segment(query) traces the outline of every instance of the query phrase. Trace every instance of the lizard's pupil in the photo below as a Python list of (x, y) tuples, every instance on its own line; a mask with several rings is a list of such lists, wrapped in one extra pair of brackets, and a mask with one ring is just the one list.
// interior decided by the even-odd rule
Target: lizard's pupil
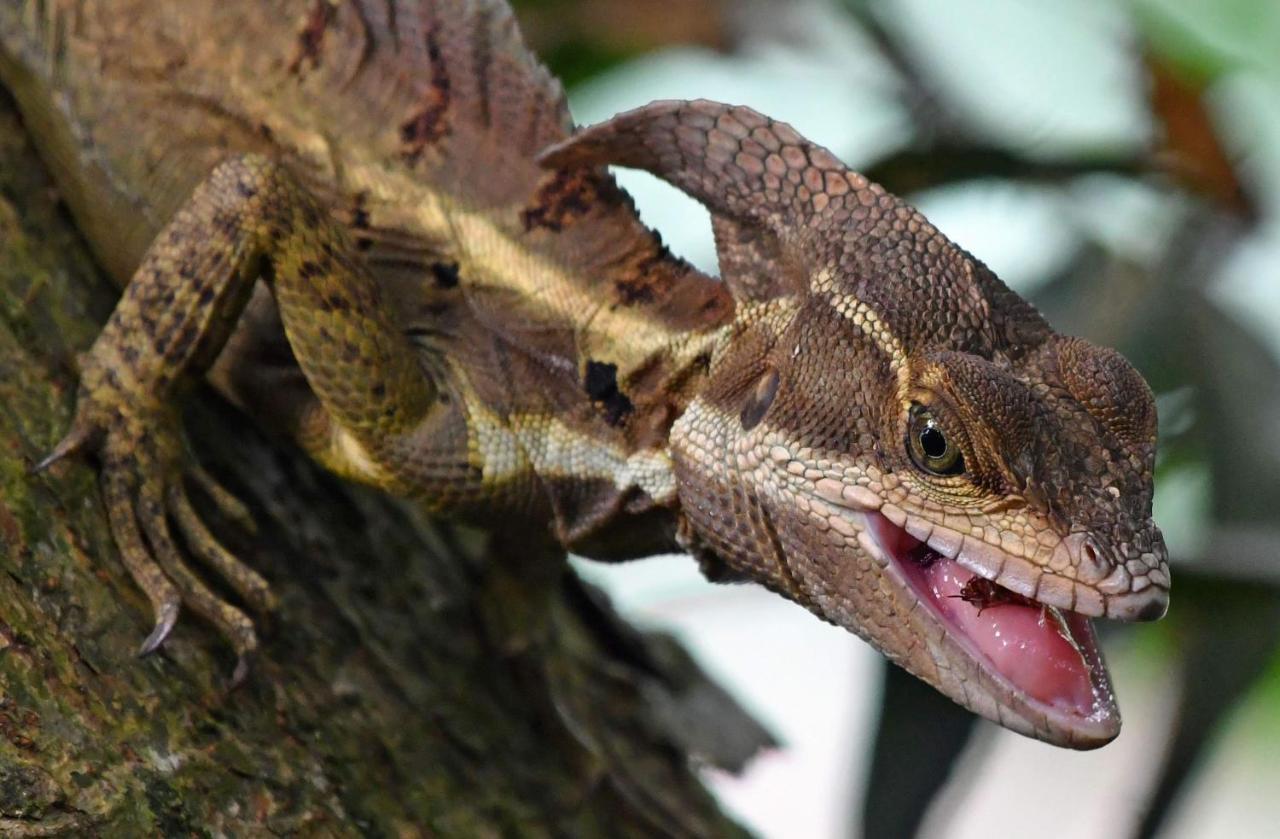
[(935, 427), (929, 426), (920, 432), (920, 442), (921, 448), (927, 457), (933, 459), (941, 459), (946, 453), (948, 445), (945, 437), (941, 431)]
[(910, 410), (908, 433), (906, 442), (911, 458), (918, 467), (930, 474), (937, 476), (951, 476), (963, 473), (965, 469), (964, 460), (959, 447), (950, 442), (939, 421), (927, 407), (915, 403)]

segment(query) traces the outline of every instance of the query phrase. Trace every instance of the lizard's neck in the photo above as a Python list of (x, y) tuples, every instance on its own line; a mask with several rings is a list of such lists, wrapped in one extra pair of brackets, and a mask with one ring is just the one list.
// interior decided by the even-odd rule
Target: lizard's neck
[[(734, 322), (730, 320), (704, 329), (680, 331), (657, 330), (648, 336), (648, 343), (628, 340), (625, 333), (611, 340), (617, 352), (599, 354), (599, 359), (585, 355), (581, 363), (588, 392), (594, 400), (601, 395), (614, 400), (613, 410), (626, 410), (625, 435), (629, 448), (636, 450), (666, 446), (671, 427), (705, 385), (714, 360), (725, 351), (734, 331)], [(616, 395), (592, 390), (601, 383), (591, 381), (593, 374), (599, 381), (602, 372), (616, 376)], [(616, 370), (602, 371), (602, 364), (616, 365)]]
[[(732, 322), (704, 329), (681, 331), (643, 330), (643, 337), (654, 343), (627, 342), (625, 334), (594, 335), (597, 351), (579, 356), (585, 390), (591, 401), (590, 420), (580, 423), (560, 419), (531, 423), (526, 431), (522, 416), (510, 419), (549, 498), (560, 539), (568, 548), (588, 557), (618, 559), (677, 550), (675, 539), (679, 502), (670, 442), (671, 428), (706, 385), (712, 363), (733, 331)], [(582, 335), (583, 346), (593, 344), (591, 335)]]

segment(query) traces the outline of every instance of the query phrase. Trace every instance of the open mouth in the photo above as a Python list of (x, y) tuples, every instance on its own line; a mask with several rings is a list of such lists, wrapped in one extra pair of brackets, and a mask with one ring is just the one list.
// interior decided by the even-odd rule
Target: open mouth
[(865, 512), (868, 532), (916, 594), (976, 661), (1047, 717), (1075, 729), (1110, 739), (1118, 727), (1118, 715), (1109, 679), (1089, 617), (1044, 604), (986, 580), (906, 532), (877, 511)]

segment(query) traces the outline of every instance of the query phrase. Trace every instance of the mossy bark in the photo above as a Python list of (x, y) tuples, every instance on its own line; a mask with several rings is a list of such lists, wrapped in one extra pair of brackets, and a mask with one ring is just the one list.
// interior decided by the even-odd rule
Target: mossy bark
[(129, 581), (110, 537), (91, 464), (76, 462), (35, 477), (27, 471), (67, 427), (75, 391), (74, 358), (90, 344), (116, 296), (89, 258), (7, 99), (0, 92), (0, 564), (0, 835), (231, 835), (562, 836), (737, 835), (692, 772), (691, 759), (737, 767), (768, 737), (668, 639), (641, 634), (623, 624), (555, 552), (528, 548), (538, 541), (518, 534), (501, 540), (431, 523), (403, 504), (324, 475), (297, 453), (256, 433), (250, 421), (206, 392), (192, 399), (187, 424), (201, 460), (250, 506), (257, 526), (249, 530), (206, 511), (219, 537), (271, 579), (283, 602), (247, 685), (227, 694), (231, 653), (205, 625), (186, 617), (160, 653), (140, 659), (134, 653), (151, 626), (146, 601)]

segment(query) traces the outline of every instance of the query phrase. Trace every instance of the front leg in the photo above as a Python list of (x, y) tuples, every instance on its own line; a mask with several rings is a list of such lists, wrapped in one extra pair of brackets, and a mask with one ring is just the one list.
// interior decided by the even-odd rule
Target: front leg
[(236, 503), (207, 479), (186, 453), (176, 396), (210, 367), (237, 321), (256, 280), (262, 277), (273, 290), (289, 342), (313, 392), (293, 429), (300, 442), (329, 467), (402, 491), (416, 477), (381, 463), (433, 431), (437, 444), (424, 446), (428, 466), (467, 461), (465, 424), (457, 409), (437, 399), (439, 391), (381, 299), (376, 284), (335, 223), (277, 163), (248, 156), (219, 165), (152, 244), (100, 336), (83, 359), (77, 409), (70, 431), (37, 469), (79, 450), (96, 451), (110, 525), (126, 566), (152, 603), (156, 623), (140, 652), (156, 650), (171, 630), (182, 602), (215, 625), (240, 655), (235, 680), (244, 676), (247, 660), (259, 646), (252, 622), (242, 610), (218, 597), (187, 565), (174, 539), (174, 523), (186, 547), (257, 610), (271, 609), (274, 602), (266, 581), (224, 549), (197, 518), (187, 498), (186, 478), (205, 484), (214, 499), (233, 512)]

